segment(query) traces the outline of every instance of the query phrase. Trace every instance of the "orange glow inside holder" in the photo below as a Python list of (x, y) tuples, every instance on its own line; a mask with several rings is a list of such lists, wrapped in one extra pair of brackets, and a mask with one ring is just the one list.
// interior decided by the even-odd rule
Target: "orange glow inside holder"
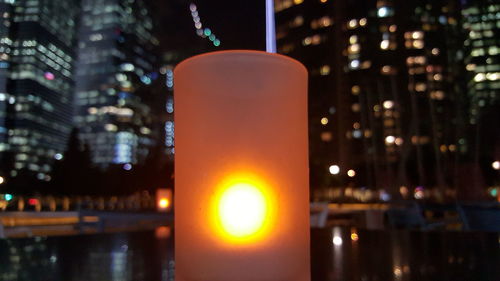
[(215, 234), (217, 240), (229, 245), (253, 245), (263, 241), (270, 236), (276, 215), (276, 202), (270, 185), (259, 177), (246, 173), (237, 173), (226, 177), (217, 185), (215, 194), (210, 203), (209, 221), (211, 222), (212, 230)]

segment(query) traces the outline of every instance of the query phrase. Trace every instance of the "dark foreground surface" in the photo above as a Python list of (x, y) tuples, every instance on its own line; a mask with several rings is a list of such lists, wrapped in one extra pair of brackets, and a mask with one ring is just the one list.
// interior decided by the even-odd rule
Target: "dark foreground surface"
[[(465, 280), (481, 280), (496, 281), (500, 280), (500, 235), (496, 233), (452, 232), (369, 231), (342, 228), (320, 230), (312, 230), (312, 281), (345, 280), (376, 281), (401, 280)], [(5, 281), (25, 280), (70, 281), (123, 281), (127, 280), (139, 281), (143, 280), (152, 281), (174, 280), (173, 241), (170, 229), (163, 228), (156, 232), (143, 232), (62, 237), (15, 239), (0, 240), (0, 280)]]

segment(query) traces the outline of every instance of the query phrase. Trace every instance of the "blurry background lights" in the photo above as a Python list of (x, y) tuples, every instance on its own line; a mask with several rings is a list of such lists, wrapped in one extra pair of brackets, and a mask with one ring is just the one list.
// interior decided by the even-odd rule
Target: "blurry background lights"
[(337, 165), (331, 165), (329, 168), (329, 170), (330, 174), (335, 175), (339, 174), (340, 170), (339, 166)]
[(158, 207), (164, 209), (164, 208), (168, 208), (170, 204), (170, 200), (169, 202), (168, 198), (161, 198), (158, 203)]
[(172, 205), (172, 191), (169, 189), (163, 188), (161, 188), (156, 190), (156, 199), (157, 211), (164, 212), (169, 211)]
[(388, 16), (389, 12), (388, 14), (388, 8), (386, 7), (380, 7), (377, 12), (378, 17), (384, 17)]
[(357, 233), (353, 232), (352, 234), (351, 232), (351, 240), (354, 241), (358, 241), (359, 239), (359, 237)]
[(9, 201), (13, 199), (13, 195), (11, 194), (5, 194), (4, 197), (6, 201)]
[(500, 170), (500, 161), (497, 160), (497, 161), (492, 162), (492, 168), (496, 170)]
[(44, 75), (45, 79), (50, 80), (54, 80), (55, 78), (54, 74), (50, 72), (45, 72)]
[(420, 187), (416, 187), (414, 193), (414, 198), (417, 199), (423, 199), (424, 197), (424, 191), (423, 187), (419, 186)]
[(333, 244), (336, 246), (341, 246), (343, 242), (342, 238), (339, 236), (334, 236), (332, 240)]
[(383, 102), (383, 107), (386, 109), (390, 109), (394, 107), (394, 102), (390, 100), (387, 100)]
[(129, 171), (132, 169), (132, 165), (128, 163), (127, 163), (123, 165), (123, 169)]
[(395, 142), (396, 138), (393, 136), (387, 136), (385, 139), (386, 144), (393, 144)]
[(329, 121), (328, 118), (324, 117), (321, 119), (321, 124), (323, 125), (327, 125)]
[(347, 175), (350, 177), (354, 177), (356, 174), (356, 172), (352, 169), (351, 169), (347, 171)]
[(3, 184), (5, 180), (4, 177), (0, 176), (0, 184)]

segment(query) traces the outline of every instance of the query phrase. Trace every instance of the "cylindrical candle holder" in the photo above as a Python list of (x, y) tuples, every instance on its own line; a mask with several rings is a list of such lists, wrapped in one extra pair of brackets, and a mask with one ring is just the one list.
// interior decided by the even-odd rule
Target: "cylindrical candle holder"
[(174, 71), (175, 83), (175, 241), (176, 281), (310, 281), (307, 107), (307, 70), (298, 62), (285, 56), (255, 51), (222, 51), (195, 56), (180, 63)]

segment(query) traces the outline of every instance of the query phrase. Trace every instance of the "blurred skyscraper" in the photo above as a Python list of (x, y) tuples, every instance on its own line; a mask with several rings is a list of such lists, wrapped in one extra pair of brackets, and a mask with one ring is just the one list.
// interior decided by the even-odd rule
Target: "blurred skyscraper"
[[(5, 152), (8, 148), (8, 130), (6, 126), (7, 114), (7, 106), (9, 102), (9, 96), (7, 93), (7, 87), (8, 71), (10, 63), (11, 42), (10, 33), (10, 28), (12, 25), (12, 1), (6, 0), (8, 1), (0, 1), (0, 18), (2, 22), (0, 25), (0, 161), (5, 161)], [(13, 101), (12, 97), (11, 101)]]
[[(314, 187), (324, 187), (330, 185), (352, 185), (386, 189), (394, 195), (407, 194), (410, 187), (424, 186), (437, 187), (444, 191), (457, 183), (457, 166), (466, 149), (462, 140), (466, 131), (464, 110), (466, 86), (463, 79), (465, 70), (463, 66), (464, 49), (459, 1), (452, 0), (432, 1), (413, 1), (369, 0), (364, 1), (300, 0), (276, 0), (275, 4), (277, 27), (278, 52), (297, 58), (307, 66), (310, 74), (310, 130), (312, 182)], [(337, 175), (337, 169), (329, 169), (329, 165), (338, 165), (340, 169)]]
[(158, 43), (151, 33), (153, 26), (148, 10), (142, 1), (116, 0), (83, 0), (78, 50), (79, 56), (76, 80), (76, 111), (75, 122), (80, 131), (82, 141), (90, 146), (93, 162), (103, 167), (113, 164), (125, 164), (123, 168), (128, 169), (130, 164), (141, 163), (145, 158), (155, 139), (151, 125), (152, 121), (151, 108), (146, 101), (146, 88), (159, 75), (154, 72), (152, 50), (153, 46)]
[(465, 51), (464, 55), (467, 73), (466, 80), (468, 106), (464, 111), (468, 113), (467, 121), (470, 126), (467, 136), (461, 140), (467, 148), (467, 158), (473, 163), (472, 167), (473, 171), (468, 173), (469, 180), (468, 185), (475, 188), (482, 185), (500, 185), (500, 161), (500, 128), (498, 124), (500, 117), (500, 2), (492, 0), (468, 0), (462, 12), (463, 18), (462, 25), (465, 32)]
[(77, 17), (80, 10), (79, 0), (57, 1), (27, 0), (3, 0), (0, 4), (0, 9), (2, 20), (0, 24), (0, 108), (0, 150), (2, 151), (3, 173), (9, 173), (12, 177), (28, 175), (34, 175), (41, 180), (50, 180), (49, 172), (54, 158), (60, 157), (65, 148), (72, 124), (73, 64), (75, 58), (74, 49), (76, 42)]

